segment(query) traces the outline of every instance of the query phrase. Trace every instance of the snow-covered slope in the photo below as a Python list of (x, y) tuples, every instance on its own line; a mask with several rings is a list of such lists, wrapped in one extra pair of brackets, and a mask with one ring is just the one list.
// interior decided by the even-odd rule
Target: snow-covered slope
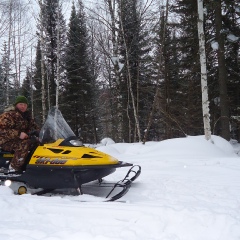
[[(87, 195), (71, 197), (55, 197), (33, 196), (28, 194), (20, 196), (13, 195), (12, 191), (6, 187), (0, 187), (0, 204), (1, 208), (0, 229), (0, 240), (77, 240), (81, 239), (88, 240), (240, 240), (240, 159), (236, 152), (238, 147), (235, 143), (234, 149), (228, 142), (217, 136), (212, 136), (212, 142), (206, 140), (201, 136), (175, 139), (158, 142), (148, 142), (144, 145), (137, 143), (132, 144), (112, 142), (103, 146), (98, 147), (98, 150), (108, 153), (121, 160), (141, 165), (142, 173), (130, 190), (123, 198), (124, 202), (101, 202), (96, 198)], [(128, 170), (123, 168), (118, 170), (113, 174), (107, 177), (108, 180), (119, 180)], [(85, 200), (90, 202), (78, 202), (78, 200)]]

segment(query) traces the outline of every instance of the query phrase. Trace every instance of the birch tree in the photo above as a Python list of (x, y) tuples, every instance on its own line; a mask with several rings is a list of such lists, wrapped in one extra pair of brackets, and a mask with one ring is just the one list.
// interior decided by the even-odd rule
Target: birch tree
[(201, 78), (202, 98), (203, 119), (204, 127), (204, 131), (206, 140), (210, 140), (211, 138), (210, 116), (209, 111), (208, 91), (207, 78), (206, 58), (205, 47), (205, 36), (203, 26), (204, 17), (203, 10), (203, 0), (198, 0), (198, 27), (199, 47), (200, 60), (201, 68)]
[[(121, 91), (121, 83), (120, 76), (123, 65), (120, 61), (118, 37), (119, 29), (118, 25), (119, 19), (117, 11), (118, 1), (116, 0), (105, 0), (101, 3), (98, 3), (94, 8), (88, 9), (91, 17), (92, 34), (96, 43), (95, 49), (99, 58), (100, 66), (101, 70), (99, 72), (98, 79), (99, 85), (105, 86), (99, 89), (100, 101), (96, 102), (101, 113), (101, 130), (106, 133), (102, 133), (112, 138), (116, 141), (123, 141), (123, 109)], [(108, 101), (105, 101), (105, 97), (100, 97), (108, 95)]]
[(122, 68), (120, 64), (120, 60), (118, 43), (117, 39), (118, 33), (117, 20), (118, 22), (117, 11), (117, 1), (113, 0), (105, 0), (105, 2), (108, 8), (110, 14), (110, 18), (111, 20), (109, 24), (110, 26), (111, 37), (112, 43), (113, 48), (112, 53), (111, 61), (114, 67), (113, 69), (116, 86), (117, 100), (117, 115), (118, 121), (116, 121), (117, 127), (117, 131), (118, 139), (123, 139), (123, 112), (122, 110), (123, 108), (121, 100), (120, 87), (120, 75)]
[(48, 108), (56, 105), (56, 97), (57, 81), (63, 81), (64, 77), (64, 61), (63, 59), (65, 50), (66, 42), (66, 26), (64, 17), (62, 13), (62, 5), (60, 4), (60, 0), (43, 0), (42, 4), (43, 10), (42, 8), (42, 13), (44, 40), (44, 51), (46, 66), (46, 71), (48, 82), (48, 87), (47, 85), (48, 93), (47, 97), (48, 101)]
[(0, 39), (5, 35), (9, 27), (10, 20), (9, 17), (7, 9), (8, 8), (7, 6), (9, 5), (9, 1), (5, 0), (7, 1), (1, 1), (0, 4)]
[(46, 97), (45, 78), (45, 58), (44, 51), (45, 47), (44, 38), (44, 29), (43, 12), (44, 10), (43, 5), (43, 1), (41, 0), (39, 0), (38, 3), (40, 7), (39, 21), (39, 25), (40, 31), (39, 36), (40, 40), (39, 41), (39, 48), (36, 49), (40, 51), (41, 59), (40, 58), (41, 66), (41, 94), (42, 112), (42, 120), (43, 124), (45, 122), (46, 114)]
[(59, 107), (59, 93), (60, 87), (59, 89), (60, 81), (60, 61), (61, 57), (60, 48), (61, 43), (60, 40), (60, 11), (59, 0), (57, 2), (57, 24), (56, 28), (57, 36), (57, 55), (56, 72), (56, 101), (56, 105), (55, 103), (57, 110)]
[(124, 139), (130, 142), (133, 141), (142, 141), (142, 134), (143, 130), (142, 127), (146, 120), (146, 106), (148, 106), (147, 100), (150, 94), (146, 89), (150, 88), (152, 84), (151, 77), (152, 77), (151, 66), (150, 68), (152, 58), (150, 54), (151, 48), (152, 46), (148, 43), (152, 40), (148, 37), (151, 36), (150, 28), (151, 29), (150, 21), (146, 17), (148, 12), (146, 5), (142, 5), (140, 1), (133, 0), (129, 1), (123, 0), (119, 4), (119, 51), (121, 55), (121, 62), (124, 66), (121, 76), (122, 96), (122, 103), (124, 107), (124, 122)]
[[(126, 25), (127, 25), (127, 20), (129, 20), (129, 15), (127, 11), (127, 6), (131, 6), (131, 4), (127, 3), (124, 1), (120, 1), (120, 5), (119, 7), (120, 11), (119, 15), (120, 25), (120, 29), (123, 42), (123, 44), (125, 55), (126, 69), (127, 77), (128, 89), (130, 93), (131, 102), (133, 110), (134, 120), (135, 118), (136, 130), (138, 138), (138, 141), (141, 141), (141, 135), (139, 121), (139, 117), (137, 112), (136, 101), (136, 97), (133, 92), (133, 82), (130, 64), (130, 54), (131, 54), (130, 50), (135, 51), (131, 48), (136, 44), (130, 41), (135, 41), (132, 39), (128, 39), (128, 43), (126, 37), (131, 38), (131, 29), (128, 29)], [(136, 26), (136, 28), (139, 28), (139, 22), (135, 22)], [(134, 5), (136, 12), (136, 2), (131, 3)], [(132, 19), (132, 21), (136, 20), (137, 19)], [(130, 133), (131, 129), (129, 129)]]
[(32, 29), (30, 18), (28, 14), (29, 8), (28, 3), (23, 1), (11, 0), (10, 5), (12, 2), (12, 19), (11, 23), (12, 27), (11, 41), (12, 49), (11, 53), (14, 59), (14, 65), (15, 77), (14, 82), (16, 93), (20, 88), (23, 77), (23, 73), (28, 72), (24, 69), (28, 63), (30, 58), (29, 56), (28, 49), (30, 49), (32, 43), (33, 37), (31, 29)]
[(124, 64), (121, 63), (121, 57), (119, 53), (119, 43), (118, 38), (119, 32), (119, 28), (118, 24), (119, 20), (119, 16), (117, 11), (119, 2), (121, 2), (117, 0), (103, 0), (102, 4), (98, 3), (95, 8), (89, 9), (92, 22), (91, 24), (94, 25), (94, 38), (97, 44), (96, 50), (101, 57), (98, 58), (101, 63), (101, 71), (98, 78), (99, 78), (100, 83), (104, 85), (104, 89), (100, 90), (99, 94), (102, 95), (101, 91), (106, 92), (109, 97), (109, 102), (105, 102), (104, 106), (99, 102), (99, 106), (103, 120), (102, 121), (104, 126), (102, 127), (108, 136), (113, 138), (116, 141), (123, 141), (124, 138), (123, 133), (124, 124), (123, 123), (123, 116), (124, 108), (122, 103), (121, 86), (121, 73)]
[(9, 78), (10, 72), (10, 64), (11, 44), (12, 26), (13, 25), (12, 18), (13, 5), (12, 0), (10, 0), (9, 4), (8, 8), (9, 6), (9, 23), (8, 36), (6, 56), (6, 62), (8, 65), (8, 67), (6, 67), (6, 105), (9, 105), (9, 98), (10, 92), (9, 93), (10, 86), (9, 88), (10, 82)]

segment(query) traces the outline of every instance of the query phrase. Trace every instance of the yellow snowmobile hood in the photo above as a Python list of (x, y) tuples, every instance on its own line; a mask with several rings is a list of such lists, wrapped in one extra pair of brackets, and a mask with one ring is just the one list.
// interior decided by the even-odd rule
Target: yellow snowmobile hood
[(32, 156), (29, 163), (31, 165), (40, 165), (63, 166), (91, 166), (96, 165), (94, 166), (112, 165), (120, 163), (117, 159), (109, 155), (89, 147), (81, 146), (75, 147), (77, 146), (60, 146), (60, 143), (65, 139), (59, 139), (53, 143), (44, 144), (43, 146), (38, 146)]

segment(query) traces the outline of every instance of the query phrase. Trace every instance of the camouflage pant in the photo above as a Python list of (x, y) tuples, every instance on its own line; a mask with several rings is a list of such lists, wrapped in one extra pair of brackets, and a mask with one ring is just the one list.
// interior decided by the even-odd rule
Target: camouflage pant
[(26, 139), (24, 140), (18, 139), (6, 143), (1, 146), (5, 151), (14, 151), (14, 156), (11, 161), (11, 166), (16, 170), (21, 170), (21, 169), (25, 162), (25, 160), (29, 151), (34, 145), (34, 144), (31, 139)]

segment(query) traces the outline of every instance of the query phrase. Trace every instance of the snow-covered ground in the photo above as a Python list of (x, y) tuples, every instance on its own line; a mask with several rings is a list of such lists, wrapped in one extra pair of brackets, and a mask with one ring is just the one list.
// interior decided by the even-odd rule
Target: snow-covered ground
[[(0, 186), (0, 240), (117, 240), (240, 240), (240, 156), (238, 143), (231, 145), (220, 137), (212, 136), (213, 143), (205, 140), (203, 136), (176, 139), (172, 139), (160, 142), (148, 142), (144, 145), (137, 143), (133, 144), (121, 143), (98, 147), (98, 150), (108, 153), (121, 160), (141, 165), (142, 173), (133, 185), (128, 193), (122, 198), (123, 202), (101, 202), (95, 197), (88, 195), (67, 197), (53, 196), (55, 197), (34, 196), (29, 194), (18, 196), (13, 194), (11, 190), (4, 186)], [(119, 180), (126, 172), (126, 168), (119, 169), (113, 174), (107, 177), (108, 180)], [(77, 200), (85, 200), (90, 202), (81, 202)]]

